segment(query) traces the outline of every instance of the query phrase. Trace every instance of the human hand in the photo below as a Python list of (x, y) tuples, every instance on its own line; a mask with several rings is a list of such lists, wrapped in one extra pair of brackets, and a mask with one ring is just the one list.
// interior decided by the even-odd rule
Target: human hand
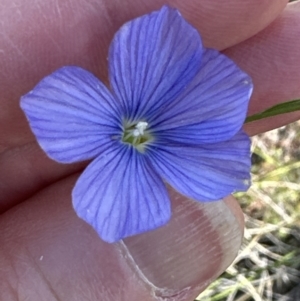
[[(71, 64), (84, 67), (105, 80), (107, 49), (114, 32), (126, 21), (160, 7), (163, 1), (148, 1), (143, 3), (131, 0), (123, 7), (116, 1), (32, 1), (24, 5), (22, 0), (13, 1), (3, 0), (0, 10), (1, 27), (0, 34), (0, 60), (2, 68), (0, 75), (0, 129), (0, 208), (1, 214), (0, 259), (0, 291), (3, 300), (26, 299), (33, 300), (155, 300), (161, 297), (171, 300), (191, 300), (227, 267), (234, 258), (241, 242), (243, 225), (241, 211), (232, 196), (223, 202), (205, 203), (193, 203), (171, 191), (174, 212), (170, 224), (157, 230), (127, 239), (117, 244), (107, 244), (101, 241), (92, 229), (77, 217), (71, 207), (71, 190), (85, 163), (66, 165), (56, 163), (47, 158), (36, 144), (19, 106), (19, 97), (28, 91), (43, 77), (61, 66)], [(299, 4), (291, 5), (276, 22), (254, 38), (248, 39), (275, 19), (284, 7), (287, 1), (228, 1), (224, 4), (210, 0), (198, 2), (188, 0), (184, 4), (179, 1), (170, 1), (201, 33), (206, 46), (224, 50), (242, 68), (253, 77), (255, 88), (250, 107), (250, 115), (282, 101), (299, 98), (300, 90), (297, 86), (300, 77), (297, 38), (300, 28), (297, 22), (299, 15)], [(265, 131), (299, 118), (299, 112), (247, 125), (249, 135)]]

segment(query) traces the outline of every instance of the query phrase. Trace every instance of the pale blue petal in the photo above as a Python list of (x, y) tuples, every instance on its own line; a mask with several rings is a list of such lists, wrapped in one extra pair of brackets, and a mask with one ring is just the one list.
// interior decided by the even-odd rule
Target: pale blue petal
[(171, 214), (169, 197), (164, 184), (159, 176), (146, 161), (146, 157), (131, 147), (117, 143), (90, 164), (78, 180), (73, 191), (73, 205), (77, 214), (94, 228), (102, 239), (108, 242), (115, 242), (125, 237), (151, 230), (163, 225), (169, 220)]
[(110, 80), (113, 89), (123, 108), (125, 117), (130, 120), (146, 119), (153, 114), (159, 108), (170, 103), (185, 87), (195, 75), (199, 69), (202, 51), (202, 45), (200, 37), (197, 31), (188, 23), (183, 18), (177, 10), (165, 6), (160, 10), (140, 17), (129, 22), (122, 26), (115, 36), (111, 45), (109, 53)]
[(154, 151), (148, 152), (151, 162), (156, 170), (161, 176), (164, 179), (180, 193), (198, 201), (206, 201), (217, 200), (230, 194), (236, 191), (244, 191), (248, 189), (250, 184), (250, 170), (251, 166), (250, 151), (250, 140), (246, 134), (240, 132), (229, 141), (195, 147), (172, 145), (159, 145), (155, 146)]
[(36, 137), (38, 142), (47, 155), (58, 162), (69, 163), (93, 158), (102, 152), (106, 148), (112, 137), (120, 132), (120, 123), (115, 116), (117, 111), (114, 100), (107, 88), (95, 77), (90, 73), (78, 67), (63, 67), (45, 78), (30, 92), (21, 98), (21, 107), (24, 111), (29, 122), (31, 128)]
[(207, 49), (203, 54), (201, 69), (194, 79), (187, 88), (174, 102), (162, 107), (153, 120), (148, 122), (152, 123), (157, 135), (164, 139), (192, 144), (207, 143), (214, 143), (226, 140), (236, 134), (241, 128), (245, 120), (249, 101), (253, 87), (250, 77), (238, 68), (235, 63), (224, 55), (215, 50)]

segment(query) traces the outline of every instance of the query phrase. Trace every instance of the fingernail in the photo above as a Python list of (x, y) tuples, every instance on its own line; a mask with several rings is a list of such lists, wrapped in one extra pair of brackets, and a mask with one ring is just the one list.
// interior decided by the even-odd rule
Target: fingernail
[(235, 215), (224, 201), (219, 201), (207, 203), (201, 203), (188, 200), (174, 192), (171, 192), (173, 213), (171, 221), (167, 225), (156, 230), (126, 239), (122, 242), (127, 254), (131, 259), (132, 265), (141, 279), (152, 289), (154, 297), (166, 300), (192, 300), (227, 268), (234, 259), (241, 244), (243, 231)]

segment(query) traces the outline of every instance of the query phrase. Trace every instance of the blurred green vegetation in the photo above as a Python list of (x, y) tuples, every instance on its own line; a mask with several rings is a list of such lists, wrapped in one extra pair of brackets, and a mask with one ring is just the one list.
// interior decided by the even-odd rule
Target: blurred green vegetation
[(211, 286), (196, 299), (203, 301), (271, 301), (275, 300), (286, 301), (295, 301), (300, 300), (300, 164), (300, 121), (258, 136), (253, 138), (253, 152), (252, 159), (253, 163), (252, 174), (253, 184), (247, 193), (237, 193), (237, 197), (245, 214), (246, 227), (244, 241), (239, 254), (234, 262), (220, 278), (210, 285)]

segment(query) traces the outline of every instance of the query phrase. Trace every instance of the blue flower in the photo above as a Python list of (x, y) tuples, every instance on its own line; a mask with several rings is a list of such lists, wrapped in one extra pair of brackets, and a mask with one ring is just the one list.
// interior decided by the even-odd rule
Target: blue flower
[(250, 140), (242, 130), (252, 89), (251, 79), (228, 58), (215, 50), (204, 48), (198, 33), (190, 24), (185, 21), (177, 10), (165, 6), (159, 10), (128, 22), (116, 33), (109, 50), (109, 73), (111, 88), (109, 89), (89, 72), (74, 66), (64, 67), (45, 78), (30, 92), (22, 97), (21, 105), (39, 144), (49, 157), (59, 162), (68, 163), (93, 159), (76, 183), (72, 193), (73, 205), (77, 215), (94, 227), (104, 241), (113, 242), (128, 236), (154, 229), (167, 223), (171, 215), (171, 207), (165, 181), (182, 194), (196, 201), (209, 201), (218, 200), (237, 190), (246, 190), (250, 184)]

